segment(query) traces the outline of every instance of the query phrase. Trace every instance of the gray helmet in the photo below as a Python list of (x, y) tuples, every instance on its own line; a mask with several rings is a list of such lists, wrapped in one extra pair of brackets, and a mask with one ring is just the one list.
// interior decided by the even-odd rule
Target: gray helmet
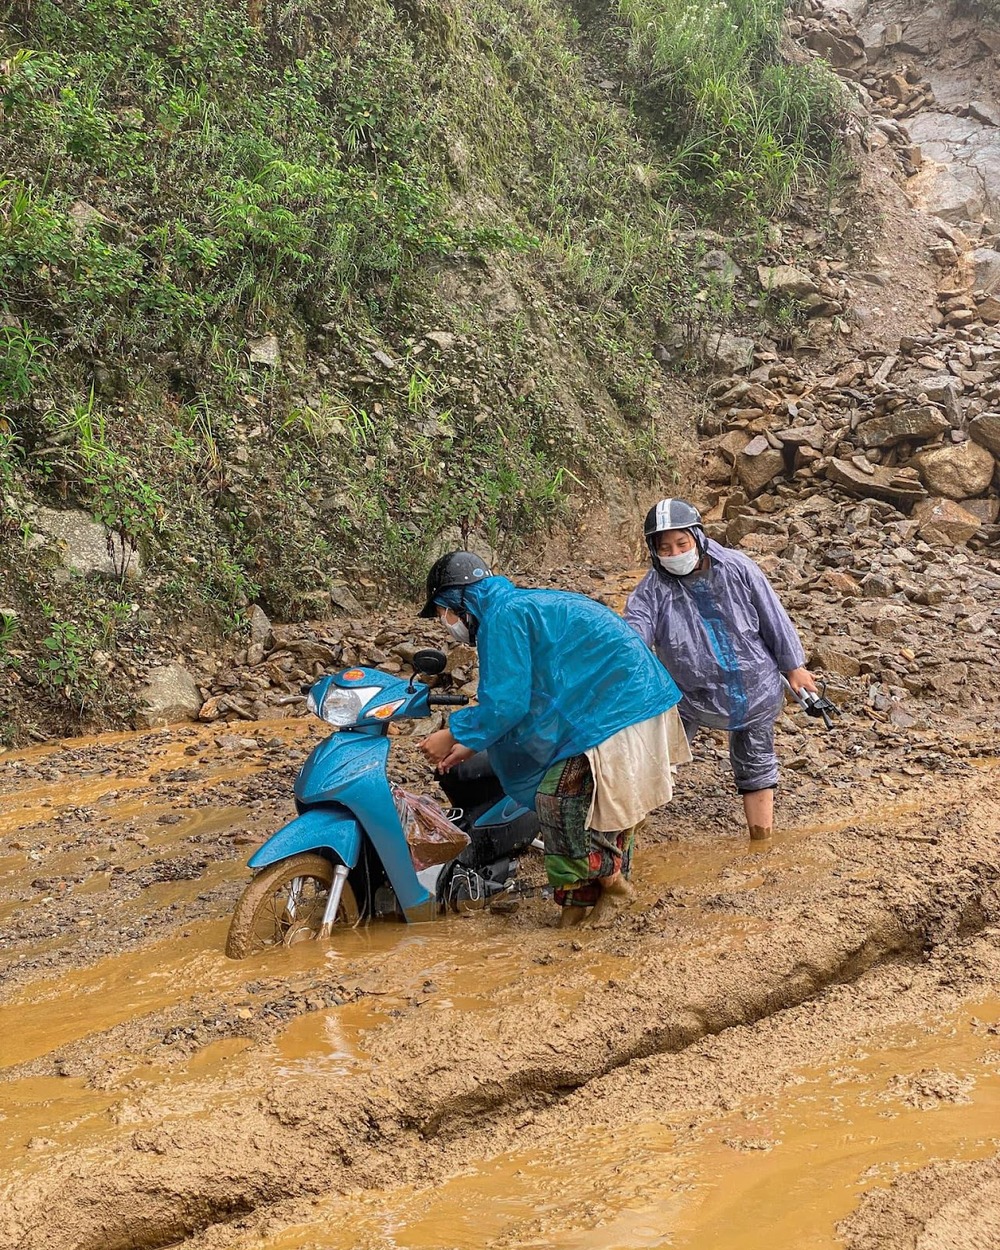
[(690, 530), (698, 549), (703, 556), (707, 551), (707, 544), (701, 514), (693, 505), (682, 499), (669, 498), (661, 500), (650, 509), (646, 516), (644, 524), (644, 537), (654, 568), (659, 569), (655, 544), (655, 537), (666, 530)]

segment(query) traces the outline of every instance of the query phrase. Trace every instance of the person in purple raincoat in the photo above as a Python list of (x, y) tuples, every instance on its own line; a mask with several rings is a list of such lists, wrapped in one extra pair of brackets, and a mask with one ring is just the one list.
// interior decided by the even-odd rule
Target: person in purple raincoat
[(683, 694), (678, 709), (690, 739), (698, 726), (728, 730), (731, 764), (752, 840), (764, 840), (772, 835), (773, 795), (779, 777), (773, 729), (784, 700), (783, 674), (794, 691), (816, 691), (797, 632), (764, 574), (751, 559), (706, 537), (699, 511), (686, 501), (666, 498), (648, 512), (643, 529), (652, 567), (626, 602), (625, 618), (659, 657)]

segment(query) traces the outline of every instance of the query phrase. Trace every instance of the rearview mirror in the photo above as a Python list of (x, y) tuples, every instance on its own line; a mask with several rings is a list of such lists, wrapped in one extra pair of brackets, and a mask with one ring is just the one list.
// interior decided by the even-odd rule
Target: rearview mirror
[(423, 649), (418, 651), (413, 655), (412, 662), (415, 671), (425, 675), (437, 675), (443, 672), (446, 666), (447, 658), (442, 651), (435, 649)]

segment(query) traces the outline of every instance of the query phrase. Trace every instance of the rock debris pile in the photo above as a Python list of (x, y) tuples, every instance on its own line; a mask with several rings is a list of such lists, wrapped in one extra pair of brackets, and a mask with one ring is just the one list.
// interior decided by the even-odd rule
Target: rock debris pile
[[(406, 677), (412, 675), (412, 655), (422, 647), (442, 646), (441, 631), (418, 620), (379, 615), (372, 618), (272, 626), (260, 608), (254, 608), (254, 639), (247, 649), (236, 652), (227, 664), (217, 665), (209, 656), (201, 655), (201, 664), (216, 670), (205, 677), (201, 690), (204, 697), (197, 718), (208, 723), (221, 719), (254, 721), (301, 710), (306, 702), (302, 688), (327, 673), (359, 665)], [(475, 654), (471, 647), (453, 647), (444, 680), (448, 686), (468, 687), (472, 677)]]
[[(862, 146), (890, 149), (898, 164), (897, 179), (930, 214), (929, 270), (937, 276), (936, 308), (928, 308), (928, 332), (902, 335), (893, 351), (850, 352), (828, 333), (825, 371), (809, 351), (793, 356), (757, 347), (747, 370), (733, 370), (710, 386), (701, 424), (706, 513), (713, 536), (754, 556), (771, 577), (806, 637), (813, 666), (831, 675), (870, 717), (906, 730), (925, 723), (930, 705), (986, 710), (990, 708), (1000, 623), (1000, 258), (989, 196), (969, 199), (964, 127), (977, 126), (987, 144), (997, 123), (984, 101), (959, 100), (956, 72), (964, 66), (984, 66), (993, 55), (981, 28), (958, 17), (944, 49), (942, 29), (924, 29), (931, 17), (880, 23), (860, 5), (828, 8), (814, 0), (789, 25), (790, 36), (837, 69), (870, 122)], [(758, 269), (761, 289), (799, 309), (814, 329), (817, 317), (847, 340), (857, 276), (831, 257), (808, 256), (809, 239), (805, 250)], [(943, 142), (923, 151), (910, 131), (951, 137), (961, 155), (949, 166)]]
[(1000, 635), (1000, 569), (997, 460), (1000, 450), (1000, 332), (946, 328), (920, 338), (902, 339), (897, 355), (853, 359), (831, 375), (811, 376), (800, 362), (761, 352), (751, 374), (713, 383), (710, 406), (702, 422), (709, 528), (713, 536), (758, 558), (810, 641), (812, 664), (839, 679), (866, 679), (869, 708), (905, 728), (917, 719), (903, 707), (908, 696), (935, 697), (966, 707), (988, 701)]

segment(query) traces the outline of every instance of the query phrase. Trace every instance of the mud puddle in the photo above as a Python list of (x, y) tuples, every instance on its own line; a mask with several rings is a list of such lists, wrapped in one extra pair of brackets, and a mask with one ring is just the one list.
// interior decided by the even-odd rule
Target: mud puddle
[[(0, 1004), (0, 1068), (13, 1066), (48, 1053), (76, 1039), (104, 1031), (136, 1016), (173, 1006), (200, 994), (236, 992), (247, 980), (338, 972), (365, 983), (367, 994), (381, 994), (404, 999), (433, 982), (438, 1007), (473, 1009), (505, 986), (527, 1000), (552, 978), (510, 942), (510, 923), (484, 913), (409, 926), (387, 921), (338, 932), (334, 944), (303, 944), (239, 962), (226, 959), (223, 950), (229, 917), (191, 921), (170, 938), (35, 981)], [(795, 846), (799, 840), (843, 826), (834, 824), (779, 833), (772, 843), (753, 845), (738, 837), (697, 845), (672, 843), (644, 846), (637, 868), (636, 881), (653, 892), (664, 886), (695, 901), (701, 892), (723, 883), (735, 890), (753, 891), (782, 871), (809, 872)], [(155, 850), (162, 856), (180, 843), (230, 826), (244, 814), (244, 808), (195, 810), (163, 833)], [(192, 881), (168, 881), (147, 886), (142, 901), (149, 910), (168, 908), (175, 898), (192, 893)], [(532, 958), (545, 960), (550, 950), (567, 945), (565, 934), (545, 928), (532, 934)], [(215, 872), (240, 884), (249, 877), (240, 859), (210, 866), (197, 880), (202, 888)], [(106, 872), (91, 872), (75, 889), (75, 896), (95, 898), (107, 889)], [(591, 966), (594, 976), (620, 974), (623, 961), (593, 957)], [(66, 852), (55, 866), (67, 870), (84, 866), (79, 856)], [(689, 919), (708, 933), (717, 927), (712, 917), (699, 913)], [(53, 900), (43, 893), (29, 904), (43, 908)], [(8, 911), (24, 905), (9, 901)]]
[(130, 1019), (186, 1001), (194, 993), (209, 988), (234, 989), (251, 975), (248, 966), (228, 961), (220, 954), (226, 927), (223, 922), (197, 924), (184, 938), (159, 943), (65, 974), (56, 982), (44, 982), (0, 1007), (0, 1063), (7, 1068), (50, 1053), (78, 1039), (104, 1031)]
[[(511, 1010), (527, 1010), (535, 999), (557, 997), (567, 1005), (610, 977), (629, 978), (636, 970), (630, 959), (592, 949), (595, 935), (581, 930), (570, 943), (562, 932), (547, 927), (531, 933), (529, 950), (512, 941), (509, 921), (483, 913), (413, 925), (384, 922), (338, 932), (334, 943), (305, 943), (243, 961), (230, 961), (223, 954), (228, 918), (193, 921), (171, 937), (35, 981), (0, 1004), (0, 1071), (40, 1059), (87, 1037), (97, 1036), (133, 1020), (169, 1010), (199, 997), (237, 997), (247, 984), (272, 978), (293, 984), (322, 977), (344, 979), (365, 998), (357, 1017), (380, 1019), (405, 1004), (428, 1005), (431, 1012), (474, 1011), (501, 998)], [(668, 886), (678, 907), (687, 910), (683, 946), (692, 950), (723, 938), (736, 942), (755, 925), (750, 916), (712, 916), (696, 907), (702, 893), (723, 884), (736, 895), (757, 891), (791, 865), (796, 841), (815, 832), (810, 828), (781, 835), (762, 849), (735, 838), (707, 846), (655, 845), (644, 849), (637, 871), (637, 883), (653, 892)], [(155, 884), (143, 894), (150, 908), (165, 907), (191, 889), (190, 881)], [(193, 813), (180, 827), (203, 832), (226, 822), (226, 812)], [(561, 989), (552, 965), (565, 961), (570, 951), (584, 956), (573, 961), (573, 985)], [(342, 1027), (334, 1018), (348, 1010), (344, 1006), (319, 1023), (303, 1020), (303, 1037)], [(198, 881), (203, 887), (214, 872), (239, 879), (245, 876), (241, 863), (213, 865)], [(95, 894), (101, 884), (90, 879), (77, 893)], [(795, 863), (798, 883), (810, 867)]]
[(779, 1097), (746, 1099), (726, 1115), (709, 1117), (691, 1134), (687, 1114), (644, 1121), (642, 1104), (630, 1110), (630, 1123), (612, 1127), (574, 1123), (553, 1142), (468, 1163), (459, 1173), (428, 1189), (407, 1185), (318, 1202), (311, 1216), (260, 1236), (241, 1237), (230, 1244), (238, 1250), (472, 1250), (512, 1246), (557, 1250), (637, 1250), (667, 1246), (683, 1250), (772, 1250), (779, 1245), (804, 1250), (832, 1250), (843, 1245), (836, 1228), (867, 1191), (938, 1159), (968, 1160), (992, 1157), (1000, 1143), (1000, 1000), (988, 999), (945, 1017), (885, 1031), (865, 1046), (830, 1052), (824, 1065), (794, 1069)]
[[(931, 1155), (905, 1150), (882, 1106), (861, 1105), (876, 1076), (833, 1085), (805, 1053), (780, 1102), (761, 1102), (757, 1069), (733, 1088), (730, 1076), (758, 1044), (749, 1039), (657, 1091), (650, 1084), (663, 1066), (822, 994), (825, 985), (862, 976), (872, 962), (916, 949), (918, 926), (974, 929), (993, 913), (991, 863), (1000, 862), (1000, 776), (993, 770), (892, 796), (880, 785), (822, 789), (792, 772), (779, 797), (779, 833), (761, 848), (736, 835), (735, 802), (708, 751), (686, 777), (684, 797), (652, 822), (635, 861), (638, 896), (608, 930), (559, 931), (552, 902), (532, 896), (512, 915), (475, 914), (421, 925), (375, 924), (236, 964), (221, 953), (250, 849), (287, 818), (296, 754), (309, 745), (303, 725), (246, 727), (258, 745), (230, 750), (224, 736), (200, 729), (31, 753), (0, 768), (2, 950), (10, 954), (0, 1008), (0, 1243), (24, 1250), (120, 1250), (127, 1246), (254, 1247), (411, 1247), (723, 1245), (734, 1205), (768, 1207), (777, 1188), (787, 1217), (814, 1206), (821, 1240), (862, 1191), (857, 1178), (882, 1158), (910, 1168)], [(947, 1129), (941, 1151), (956, 1158), (989, 1152), (978, 1126), (964, 1145)], [(73, 804), (72, 769), (87, 773), (89, 802)], [(812, 1168), (828, 1176), (816, 1189), (803, 1188)], [(996, 1092), (982, 1074), (973, 1098)], [(786, 1062), (784, 1041), (761, 1044)]]
[[(306, 943), (237, 963), (222, 954), (229, 917), (192, 921), (166, 940), (145, 943), (112, 956), (35, 980), (0, 1004), (0, 1168), (21, 1161), (28, 1172), (43, 1171), (50, 1151), (91, 1147), (133, 1116), (144, 1124), (173, 1103), (190, 1111), (193, 1086), (284, 1081), (377, 1073), (386, 1056), (370, 1054), (368, 1039), (391, 1022), (418, 1013), (425, 1029), (445, 1035), (462, 1018), (475, 1030), (477, 1018), (499, 1006), (511, 1018), (531, 1018), (539, 1005), (569, 1015), (602, 986), (638, 981), (641, 971), (628, 951), (600, 949), (601, 935), (581, 931), (569, 939), (558, 929), (532, 926), (520, 941), (509, 920), (483, 913), (416, 925), (382, 923), (339, 932), (333, 944)], [(684, 923), (673, 948), (706, 955), (740, 946), (761, 923), (747, 916), (706, 914), (696, 906), (700, 894), (722, 882), (736, 892), (762, 889), (767, 876), (795, 847), (750, 848), (740, 839), (726, 839), (713, 846), (651, 845), (643, 853), (638, 880), (646, 889), (682, 891), (690, 904), (682, 904)], [(182, 1029), (193, 1003), (206, 1028), (193, 1055), (164, 1053), (164, 1042)], [(258, 1003), (276, 997), (290, 1020), (262, 1051)], [(159, 907), (192, 884), (178, 881), (146, 892), (145, 904)], [(325, 1011), (315, 986), (332, 984), (349, 1000)], [(198, 811), (190, 820), (200, 831), (212, 826), (214, 816)], [(536, 1202), (535, 1193), (500, 1206), (497, 1219), (508, 1206)], [(214, 866), (220, 873), (238, 870), (228, 864)]]

